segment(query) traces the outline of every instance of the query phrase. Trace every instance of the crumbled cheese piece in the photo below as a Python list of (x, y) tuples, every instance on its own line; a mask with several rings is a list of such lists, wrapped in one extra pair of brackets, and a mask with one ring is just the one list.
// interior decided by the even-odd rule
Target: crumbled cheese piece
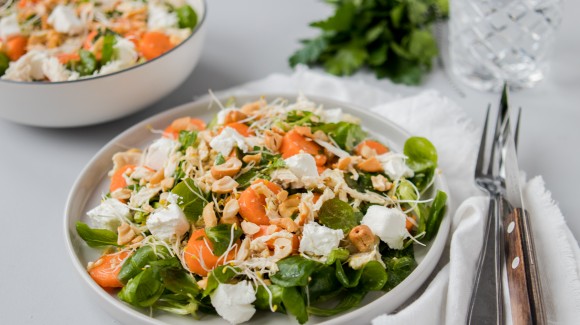
[(130, 216), (130, 211), (129, 207), (125, 204), (121, 203), (118, 199), (109, 198), (100, 203), (100, 205), (94, 208), (87, 212), (87, 214), (91, 219), (94, 227), (101, 229), (108, 229), (116, 232), (117, 227), (120, 226), (122, 221)]
[(410, 235), (406, 228), (406, 216), (400, 209), (392, 208), (376, 205), (371, 205), (368, 209), (361, 222), (361, 224), (367, 225), (372, 231), (376, 235), (392, 249), (402, 249), (403, 247), (404, 239), (410, 237)]
[(163, 30), (168, 28), (177, 26), (178, 20), (177, 16), (175, 12), (169, 12), (165, 6), (153, 3), (148, 3), (148, 13), (149, 13), (147, 21), (148, 29), (153, 30)]
[(375, 156), (380, 162), (383, 168), (386, 175), (388, 175), (391, 180), (396, 180), (402, 177), (413, 177), (414, 173), (406, 164), (406, 156), (399, 153), (388, 152), (381, 155)]
[(337, 123), (341, 121), (343, 113), (341, 108), (335, 108), (333, 109), (327, 109), (323, 111), (323, 116), (326, 123)]
[(335, 230), (319, 224), (315, 222), (310, 222), (303, 226), (303, 236), (300, 242), (299, 248), (299, 252), (311, 255), (320, 256), (326, 258), (332, 250), (338, 247), (340, 242), (344, 238), (344, 234), (341, 229)]
[(178, 195), (171, 193), (167, 198), (167, 200), (170, 204), (166, 207), (157, 208), (147, 219), (146, 224), (152, 235), (161, 240), (168, 241), (178, 240), (189, 230), (190, 226), (184, 213), (178, 205), (177, 202)]
[(60, 63), (56, 57), (51, 57), (44, 61), (42, 65), (43, 74), (52, 82), (67, 81), (71, 77), (71, 73), (66, 69), (64, 65)]
[(245, 280), (234, 284), (219, 284), (215, 291), (210, 296), (212, 305), (215, 307), (217, 313), (227, 321), (234, 325), (248, 321), (255, 314), (256, 310), (252, 304), (256, 299), (255, 292), (253, 287), (250, 282)]
[(16, 61), (10, 63), (9, 67), (1, 78), (18, 81), (27, 81), (40, 80), (44, 79), (43, 62), (48, 59), (47, 53), (34, 50), (28, 52)]
[(326, 149), (333, 154), (340, 158), (345, 158), (350, 156), (350, 154), (349, 153), (334, 145), (328, 142), (317, 139), (313, 140), (319, 145)]
[(163, 168), (170, 157), (179, 147), (179, 142), (168, 138), (160, 138), (151, 144), (148, 148), (146, 153), (145, 153), (143, 165), (144, 165), (153, 169), (156, 170)]
[(117, 36), (116, 41), (113, 47), (116, 60), (120, 61), (123, 68), (125, 68), (133, 65), (137, 62), (138, 54), (135, 48), (135, 44), (131, 41), (125, 38)]
[(284, 160), (285, 163), (289, 170), (298, 178), (302, 180), (306, 177), (312, 178), (316, 178), (319, 176), (315, 160), (313, 156), (309, 154), (305, 153), (301, 153), (290, 157)]
[(137, 193), (132, 195), (130, 199), (129, 206), (134, 208), (138, 208), (149, 202), (151, 198), (152, 198), (161, 190), (159, 187), (151, 188), (146, 187), (142, 187)]
[(19, 35), (21, 34), (21, 29), (18, 22), (17, 14), (15, 13), (12, 14), (1, 19), (0, 20), (0, 39), (6, 41), (10, 36)]
[(232, 150), (236, 146), (244, 152), (248, 152), (248, 147), (243, 136), (238, 132), (234, 129), (230, 127), (225, 127), (220, 134), (213, 138), (210, 143), (211, 148), (217, 151), (226, 157), (229, 155)]
[(74, 9), (70, 6), (59, 4), (53, 10), (48, 18), (48, 23), (52, 25), (56, 31), (67, 34), (72, 35), (78, 34), (84, 30), (85, 25), (79, 18), (76, 13)]

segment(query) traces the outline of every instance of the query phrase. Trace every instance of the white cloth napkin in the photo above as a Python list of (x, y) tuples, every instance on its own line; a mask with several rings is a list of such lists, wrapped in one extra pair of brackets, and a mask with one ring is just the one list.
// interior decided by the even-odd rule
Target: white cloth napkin
[[(472, 178), (481, 129), (468, 118), (463, 110), (452, 102), (431, 90), (406, 98), (386, 92), (354, 78), (339, 78), (298, 66), (292, 75), (274, 74), (262, 79), (218, 92), (217, 94), (236, 95), (262, 93), (285, 93), (323, 96), (351, 103), (369, 110), (392, 120), (414, 135), (424, 136), (432, 141), (438, 150), (440, 166), (447, 180), (450, 190), (450, 210), (452, 217), (452, 227), (448, 242), (448, 255), (444, 254), (429, 285), (424, 291), (396, 313), (379, 316), (373, 320), (373, 325), (392, 324), (464, 324), (469, 301), (476, 262), (482, 244), (483, 218), (486, 214), (488, 201), (474, 186)], [(536, 242), (537, 254), (551, 324), (575, 324), (580, 318), (580, 250), (560, 211), (545, 188), (542, 178), (538, 176), (525, 184), (524, 193)]]

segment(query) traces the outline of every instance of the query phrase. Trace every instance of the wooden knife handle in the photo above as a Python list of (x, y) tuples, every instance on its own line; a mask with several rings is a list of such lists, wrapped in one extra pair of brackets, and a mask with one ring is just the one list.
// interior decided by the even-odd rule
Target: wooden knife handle
[(528, 273), (526, 260), (524, 234), (522, 221), (524, 216), (521, 209), (515, 208), (509, 214), (505, 214), (504, 223), (504, 234), (506, 266), (510, 299), (512, 319), (514, 325), (529, 324), (533, 324), (532, 308), (530, 301), (530, 292), (528, 291), (527, 274)]

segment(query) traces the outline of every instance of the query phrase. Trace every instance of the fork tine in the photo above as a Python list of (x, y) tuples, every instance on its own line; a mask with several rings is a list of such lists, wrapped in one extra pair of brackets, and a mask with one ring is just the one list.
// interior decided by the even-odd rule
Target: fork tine
[(476, 174), (480, 174), (484, 171), (486, 144), (487, 132), (491, 105), (489, 104), (487, 108), (487, 110), (481, 138), (480, 142), (479, 151), (476, 164)]
[(499, 151), (499, 147), (501, 146), (500, 142), (505, 140), (501, 138), (505, 133), (506, 128), (509, 128), (509, 95), (508, 86), (505, 82), (504, 85), (500, 102), (497, 114), (495, 129), (490, 157), (487, 173), (489, 175), (493, 175), (495, 171), (499, 168), (501, 157), (497, 160), (495, 156), (497, 151)]

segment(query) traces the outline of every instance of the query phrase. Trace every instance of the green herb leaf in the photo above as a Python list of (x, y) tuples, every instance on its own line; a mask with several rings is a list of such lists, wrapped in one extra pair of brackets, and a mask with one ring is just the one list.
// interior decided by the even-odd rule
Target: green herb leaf
[(337, 123), (327, 123), (315, 126), (312, 129), (313, 133), (314, 131), (321, 130), (331, 137), (335, 141), (338, 146), (347, 151), (352, 151), (356, 145), (367, 137), (367, 133), (363, 130), (360, 125), (352, 123), (342, 121)]
[(116, 39), (114, 34), (110, 33), (103, 35), (102, 51), (101, 58), (101, 65), (104, 65), (113, 59), (114, 51), (114, 46), (116, 42)]
[(219, 152), (215, 159), (214, 164), (215, 166), (220, 165), (226, 162), (226, 160), (222, 154), (220, 153)]
[(221, 283), (227, 283), (236, 276), (240, 269), (226, 265), (222, 265), (213, 269), (209, 274), (206, 288), (203, 293), (203, 296), (206, 297), (210, 295), (218, 286)]
[(212, 244), (213, 248), (213, 254), (216, 256), (220, 256), (225, 253), (230, 243), (234, 243), (240, 238), (243, 233), (242, 229), (236, 225), (228, 224), (220, 224), (213, 227), (206, 227), (205, 231), (207, 237)]
[(415, 174), (411, 181), (420, 189), (418, 190), (423, 190), (431, 181), (434, 175), (437, 165), (438, 155), (435, 147), (428, 139), (421, 137), (411, 137), (405, 142), (404, 149), (404, 154), (408, 157), (406, 164), (413, 170)]
[[(265, 286), (259, 285), (256, 294), (256, 299), (254, 305), (257, 309), (270, 311), (270, 295), (271, 293), (272, 306), (277, 306), (277, 311), (283, 312), (284, 310), (282, 303), (282, 295), (285, 288), (277, 285), (269, 285), (268, 289), (270, 293), (263, 287)], [(282, 310), (279, 309), (282, 308)]]
[(204, 207), (207, 203), (206, 195), (194, 183), (193, 179), (187, 178), (181, 182), (176, 185), (171, 191), (173, 193), (181, 197), (178, 201), (179, 206), (183, 211), (187, 218), (192, 222), (196, 222), (200, 217)]
[(192, 147), (196, 142), (197, 138), (197, 132), (195, 131), (187, 131), (183, 130), (179, 132), (179, 136), (178, 141), (179, 141), (181, 145), (180, 149), (181, 151), (185, 151), (188, 147)]
[(343, 229), (344, 234), (348, 234), (352, 228), (356, 227), (359, 223), (354, 210), (349, 204), (337, 198), (333, 198), (324, 202), (319, 212), (319, 220), (321, 224), (333, 229)]
[(346, 31), (350, 30), (352, 25), (355, 18), (356, 6), (350, 1), (346, 1), (339, 7), (338, 7), (334, 15), (323, 21), (311, 23), (311, 26), (327, 31), (337, 32)]
[(311, 64), (316, 62), (319, 58), (321, 54), (325, 51), (328, 46), (328, 42), (327, 42), (325, 37), (321, 36), (311, 40), (307, 40), (303, 42), (303, 47), (295, 52), (289, 59), (289, 63), (292, 68), (299, 64)]
[(146, 268), (136, 276), (128, 281), (128, 282), (118, 294), (118, 296), (121, 300), (138, 307), (148, 307), (153, 305), (159, 298), (162, 294), (165, 288), (161, 280), (158, 268)]
[(427, 219), (425, 233), (426, 231), (425, 239), (428, 241), (432, 239), (437, 233), (445, 213), (447, 197), (446, 193), (438, 190), (433, 202), (431, 206), (429, 211), (429, 215)]
[(384, 286), (388, 280), (388, 276), (386, 271), (382, 264), (377, 261), (369, 261), (363, 268), (359, 284), (360, 288), (364, 291), (372, 291), (381, 290)]
[(282, 301), (285, 307), (286, 311), (290, 314), (294, 315), (299, 323), (302, 324), (306, 323), (308, 320), (308, 315), (306, 307), (306, 303), (304, 297), (300, 293), (296, 287), (285, 287), (282, 294)]
[(308, 280), (311, 274), (322, 264), (312, 260), (303, 257), (299, 255), (293, 255), (277, 262), (278, 268), (279, 268), (278, 272), (271, 276), (271, 281), (275, 284), (285, 287), (300, 286), (305, 286), (308, 284)]
[(76, 230), (79, 236), (91, 247), (117, 246), (117, 234), (111, 230), (105, 229), (95, 229), (91, 228), (86, 224), (77, 220), (76, 226)]

